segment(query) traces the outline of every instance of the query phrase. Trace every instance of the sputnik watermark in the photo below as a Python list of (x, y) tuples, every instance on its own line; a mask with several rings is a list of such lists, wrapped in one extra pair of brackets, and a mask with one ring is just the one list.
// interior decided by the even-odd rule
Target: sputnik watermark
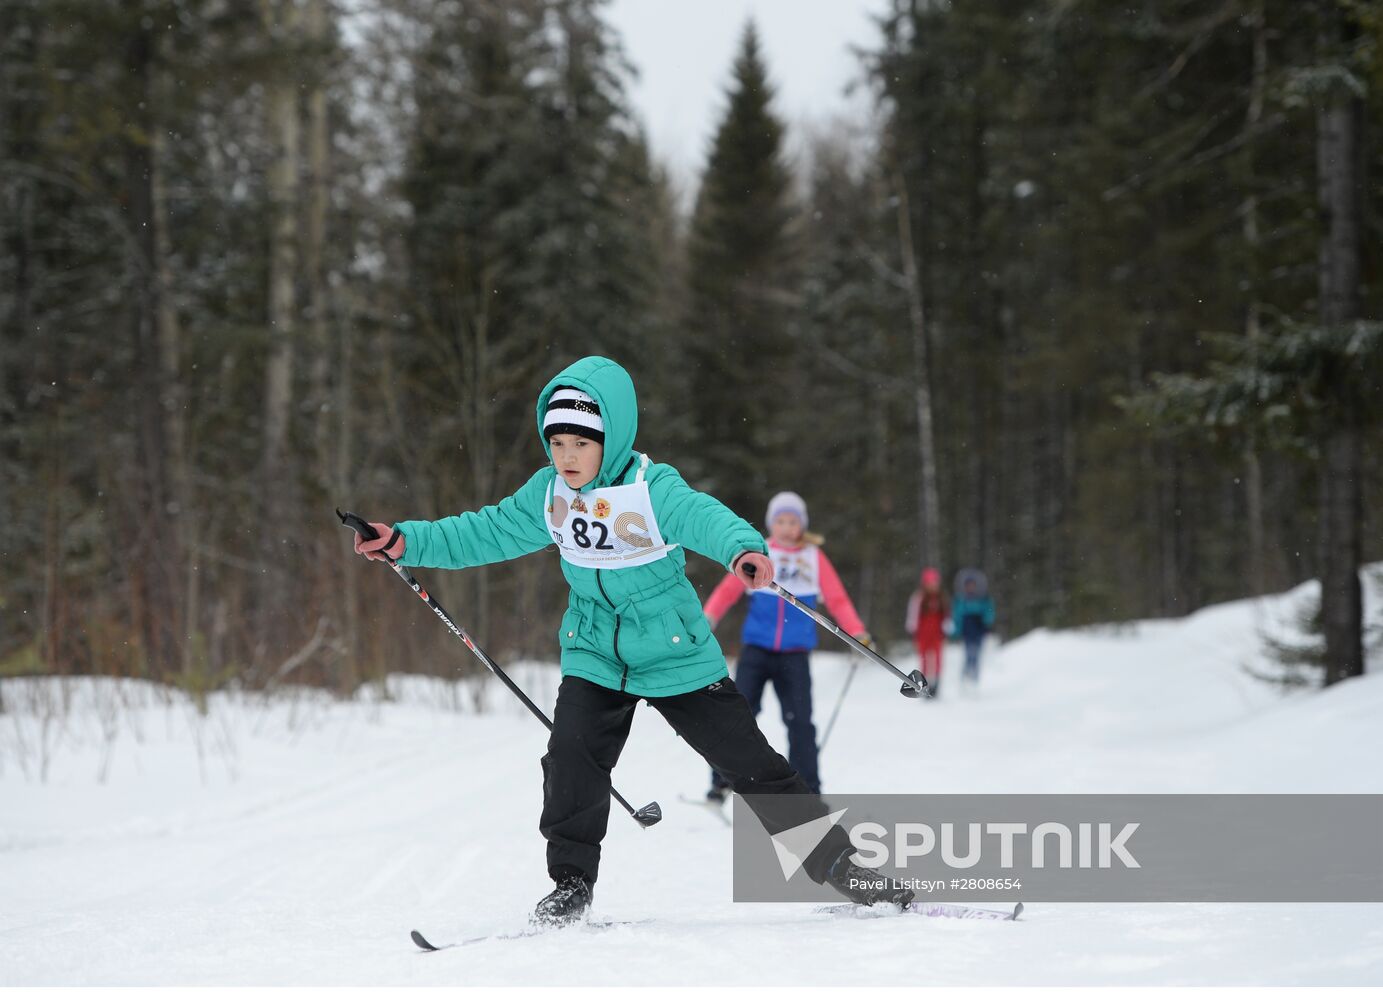
[(1113, 823), (1078, 823), (1075, 831), (1064, 823), (1044, 822), (1031, 829), (1024, 823), (966, 823), (966, 853), (958, 849), (957, 823), (940, 823), (940, 836), (931, 824), (908, 822), (894, 824), (892, 828), (870, 820), (848, 825), (840, 821), (848, 810), (841, 809), (774, 834), (771, 838), (785, 881), (791, 879), (835, 824), (844, 827), (855, 850), (851, 860), (865, 868), (880, 868), (892, 862), (905, 868), (912, 859), (926, 857), (939, 847), (941, 860), (950, 868), (969, 869), (986, 861), (986, 844), (996, 844), (998, 866), (1002, 869), (1015, 868), (1015, 843), (1027, 837), (1030, 867), (1110, 868), (1116, 861), (1129, 869), (1141, 866), (1129, 849), (1128, 842), (1140, 824), (1124, 822), (1116, 835)]
[(893, 825), (892, 829), (878, 822), (862, 822), (847, 829), (852, 843), (856, 847), (855, 862), (867, 868), (879, 868), (892, 862), (905, 867), (912, 859), (926, 857), (939, 847), (941, 860), (950, 868), (969, 869), (989, 860), (988, 845), (996, 844), (1000, 869), (1015, 869), (1015, 843), (1026, 837), (1028, 864), (1035, 869), (1054, 865), (1059, 868), (1111, 868), (1116, 861), (1128, 869), (1141, 867), (1127, 845), (1140, 823), (1124, 822), (1115, 835), (1113, 822), (1079, 822), (1074, 832), (1069, 825), (1055, 822), (1040, 823), (1029, 832), (1028, 823), (966, 823), (965, 854), (958, 849), (957, 823), (941, 822), (939, 836), (931, 824), (906, 822)]
[(1377, 844), (1383, 840), (1383, 795), (1212, 795), (828, 796), (736, 796), (734, 811), (734, 890), (737, 901), (833, 900), (834, 891), (820, 883), (842, 852), (882, 888), (902, 887), (958, 900), (996, 899), (1000, 895), (1032, 901), (1383, 901), (1383, 867), (1377, 863)]

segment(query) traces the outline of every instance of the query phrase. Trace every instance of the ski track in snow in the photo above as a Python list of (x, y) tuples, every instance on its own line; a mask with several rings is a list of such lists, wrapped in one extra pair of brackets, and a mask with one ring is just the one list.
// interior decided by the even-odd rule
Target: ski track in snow
[[(730, 830), (708, 811), (677, 799), (704, 791), (707, 770), (654, 713), (641, 706), (615, 784), (636, 807), (657, 797), (666, 819), (647, 831), (613, 808), (594, 911), (606, 920), (649, 921), (588, 932), (577, 928), (420, 955), (407, 936), (416, 927), (438, 944), (521, 929), (532, 904), (548, 889), (538, 826), (545, 731), (492, 682), (485, 716), (444, 704), (438, 683), (399, 676), (391, 703), (338, 703), (309, 692), (293, 703), (214, 697), (206, 720), (135, 682), (63, 681), (74, 702), (43, 783), (36, 779), (39, 720), (25, 708), (35, 683), (6, 681), (7, 715), (0, 715), (0, 985), (874, 984), (1377, 984), (1383, 981), (1383, 904), (1030, 904), (1018, 923), (904, 917), (864, 921), (811, 912), (810, 905), (730, 903)], [(1315, 590), (1307, 584), (1282, 597), (1211, 607), (1182, 620), (1066, 632), (1038, 631), (988, 653), (978, 693), (960, 691), (959, 650), (948, 649), (942, 699), (926, 705), (899, 697), (895, 680), (863, 663), (821, 764), (827, 792), (1383, 792), (1383, 671), (1323, 692), (1283, 695), (1242, 671), (1265, 661), (1257, 638)], [(817, 724), (824, 724), (845, 677), (846, 656), (818, 653), (813, 659)], [(528, 664), (516, 676), (549, 709), (556, 672)], [(99, 706), (121, 697), (115, 740), (103, 740)], [(771, 691), (761, 721), (777, 747), (786, 741)]]

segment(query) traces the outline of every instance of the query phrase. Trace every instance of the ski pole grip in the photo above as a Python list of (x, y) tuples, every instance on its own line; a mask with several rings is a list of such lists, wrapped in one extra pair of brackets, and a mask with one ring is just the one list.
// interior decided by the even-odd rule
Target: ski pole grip
[(335, 512), (344, 525), (348, 526), (353, 530), (363, 539), (367, 541), (376, 539), (380, 536), (363, 518), (352, 512), (342, 512), (338, 507)]
[[(750, 554), (752, 550), (743, 550), (732, 562), (732, 569), (738, 566), (743, 558)], [(743, 569), (751, 579), (756, 578), (756, 567), (752, 564), (744, 564)]]

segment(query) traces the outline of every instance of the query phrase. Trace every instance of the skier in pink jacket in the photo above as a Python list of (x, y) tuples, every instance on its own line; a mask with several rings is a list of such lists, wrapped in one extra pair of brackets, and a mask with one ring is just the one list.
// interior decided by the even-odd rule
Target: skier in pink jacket
[[(735, 683), (757, 717), (765, 685), (772, 681), (788, 732), (789, 762), (813, 792), (820, 792), (816, 731), (812, 719), (812, 698), (809, 653), (817, 644), (817, 626), (810, 618), (767, 589), (750, 593), (749, 610), (742, 633), (742, 648), (737, 662)], [(772, 497), (767, 509), (768, 553), (774, 564), (774, 579), (806, 605), (816, 608), (822, 602), (841, 628), (868, 645), (871, 640), (833, 566), (821, 547), (822, 538), (807, 532), (808, 517), (805, 501), (795, 492), (782, 492)], [(741, 580), (728, 574), (713, 592), (703, 609), (713, 628), (746, 590)], [(722, 802), (728, 792), (728, 784), (714, 771), (708, 799)]]

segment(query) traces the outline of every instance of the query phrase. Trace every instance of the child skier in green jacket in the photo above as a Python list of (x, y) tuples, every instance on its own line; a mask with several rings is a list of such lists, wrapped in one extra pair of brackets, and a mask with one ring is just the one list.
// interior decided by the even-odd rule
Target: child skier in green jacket
[[(542, 761), (544, 801), (540, 822), (555, 890), (537, 904), (534, 920), (557, 925), (579, 919), (590, 907), (608, 820), (611, 772), (626, 741), (637, 701), (646, 700), (738, 793), (810, 793), (801, 778), (768, 743), (728, 674), (726, 661), (685, 572), (685, 547), (727, 566), (750, 590), (769, 584), (774, 570), (759, 532), (714, 498), (691, 488), (674, 468), (633, 450), (638, 406), (632, 380), (622, 367), (608, 359), (587, 356), (551, 379), (537, 400), (537, 423), (550, 461), (513, 494), (496, 504), (439, 520), (373, 524), (379, 539), (356, 542), (356, 551), (371, 558), (389, 557), (406, 566), (460, 569), (511, 559), (555, 545), (572, 593), (558, 633), (562, 673), (547, 752)], [(878, 882), (875, 874), (848, 861), (854, 849), (838, 826), (815, 849), (802, 868), (856, 902), (908, 902), (912, 893), (861, 888)], [(770, 834), (802, 821), (800, 807), (782, 812), (761, 804), (755, 811)]]

